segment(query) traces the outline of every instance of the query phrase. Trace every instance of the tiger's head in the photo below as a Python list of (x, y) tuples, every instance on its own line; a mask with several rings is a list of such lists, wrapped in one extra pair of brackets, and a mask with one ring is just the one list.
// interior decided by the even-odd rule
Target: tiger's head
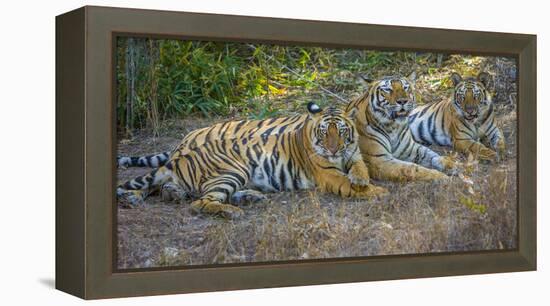
[(485, 72), (480, 72), (476, 78), (471, 77), (463, 79), (458, 73), (453, 73), (450, 77), (454, 86), (453, 104), (458, 115), (468, 121), (476, 121), (476, 119), (480, 117), (490, 108), (492, 103), (491, 96), (487, 88), (491, 79), (490, 75)]
[(416, 101), (414, 84), (416, 77), (416, 73), (413, 73), (407, 77), (397, 76), (384, 77), (376, 80), (365, 79), (370, 89), (362, 96), (348, 105), (348, 110), (354, 108), (358, 110), (358, 114), (355, 122), (358, 127), (366, 127), (369, 121), (375, 121), (387, 125), (406, 125), (408, 115), (416, 106)]
[(342, 158), (347, 159), (357, 150), (358, 137), (353, 120), (356, 111), (354, 110), (348, 112), (334, 107), (329, 107), (323, 110), (317, 104), (310, 102), (307, 107), (309, 112), (308, 116), (310, 120), (308, 135), (311, 141), (311, 145), (316, 154), (327, 159), (331, 162), (336, 162)]

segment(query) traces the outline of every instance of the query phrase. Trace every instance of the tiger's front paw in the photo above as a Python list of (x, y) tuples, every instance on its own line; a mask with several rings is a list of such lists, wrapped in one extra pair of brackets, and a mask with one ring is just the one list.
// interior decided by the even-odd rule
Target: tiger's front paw
[(203, 213), (220, 216), (227, 219), (236, 219), (240, 217), (244, 214), (243, 210), (235, 206), (227, 204), (224, 204), (220, 202), (207, 199), (200, 199), (191, 203), (191, 207), (194, 212), (199, 213)]
[(478, 153), (477, 151), (477, 156), (479, 160), (484, 162), (493, 163), (497, 162), (499, 158), (498, 153), (493, 150), (486, 148), (481, 148)]
[(458, 172), (458, 165), (459, 165), (455, 159), (451, 157), (447, 156), (444, 156), (440, 158), (439, 162), (441, 163), (441, 167), (442, 171), (450, 175), (456, 175)]
[(232, 195), (230, 199), (232, 204), (240, 205), (243, 204), (248, 204), (257, 203), (263, 201), (265, 201), (267, 198), (264, 194), (258, 191), (249, 189), (247, 190), (241, 190), (236, 192)]
[(236, 207), (232, 205), (224, 204), (224, 208), (223, 206), (218, 213), (221, 216), (226, 219), (237, 219), (243, 216), (244, 215), (244, 211), (240, 208)]
[(352, 190), (356, 191), (355, 192), (352, 197), (359, 198), (372, 199), (376, 198), (380, 198), (385, 196), (389, 194), (389, 192), (386, 188), (370, 184), (366, 186), (352, 185)]
[(354, 164), (349, 171), (347, 176), (350, 181), (353, 185), (365, 186), (369, 185), (370, 181), (370, 177), (369, 175), (368, 168), (363, 164)]

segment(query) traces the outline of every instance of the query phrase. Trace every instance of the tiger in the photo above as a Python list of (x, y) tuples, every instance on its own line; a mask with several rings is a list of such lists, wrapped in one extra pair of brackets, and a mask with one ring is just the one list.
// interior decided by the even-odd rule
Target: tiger
[[(415, 107), (415, 91), (412, 83), (417, 75), (413, 73), (407, 78), (399, 76), (387, 77), (376, 80), (367, 80), (371, 88), (358, 98), (347, 105), (346, 112), (355, 111), (354, 123), (358, 128), (360, 149), (373, 177), (377, 179), (399, 181), (426, 180), (436, 180), (448, 178), (446, 173), (452, 174), (456, 172), (456, 163), (448, 157), (443, 157), (426, 147), (414, 141), (409, 131), (405, 117)], [(248, 137), (252, 135), (263, 137), (272, 133), (281, 134), (296, 128), (306, 119), (308, 115), (295, 115), (295, 116), (258, 120), (248, 120), (230, 121), (196, 130), (188, 134), (172, 152), (166, 152), (140, 157), (118, 157), (118, 167), (129, 167), (144, 166), (155, 167), (168, 161), (169, 157), (189, 147), (199, 146), (208, 140), (219, 139)], [(402, 107), (403, 111), (392, 112), (391, 107)]]
[(386, 189), (371, 185), (367, 167), (364, 163), (358, 147), (358, 134), (353, 121), (355, 111), (346, 112), (333, 106), (323, 110), (317, 104), (309, 103), (307, 116), (289, 132), (274, 131), (261, 133), (261, 137), (256, 137), (254, 131), (235, 137), (205, 138), (201, 144), (181, 146), (166, 163), (147, 174), (128, 181), (117, 188), (117, 197), (134, 205), (143, 200), (151, 190), (171, 181), (177, 184), (190, 196), (197, 199), (191, 203), (191, 208), (197, 212), (222, 216), (226, 218), (237, 218), (243, 214), (242, 208), (227, 203), (233, 198), (247, 197), (253, 202), (262, 198), (262, 192), (292, 191), (317, 187), (320, 191), (336, 194), (342, 197), (363, 198), (371, 198), (387, 193)]
[[(491, 79), (490, 75), (485, 72), (481, 72), (475, 77), (462, 78), (460, 74), (453, 72), (450, 77), (454, 87), (454, 93), (452, 98), (421, 106), (412, 111), (409, 117), (409, 124), (414, 138), (418, 141), (429, 145), (433, 144), (451, 147), (455, 150), (467, 154), (471, 154), (477, 159), (490, 162), (496, 161), (505, 156), (505, 144), (502, 131), (495, 123), (494, 108), (491, 95), (487, 89)], [(489, 146), (484, 145), (482, 141)]]
[(368, 90), (360, 97), (348, 104), (347, 110), (356, 109), (358, 113), (354, 120), (359, 132), (359, 146), (364, 160), (368, 166), (371, 177), (382, 180), (399, 181), (411, 181), (415, 180), (424, 181), (440, 180), (448, 178), (448, 174), (455, 174), (457, 170), (457, 164), (452, 158), (441, 156), (425, 146), (415, 141), (412, 136), (407, 119), (410, 113), (416, 107), (416, 97), (414, 85), (417, 73), (413, 72), (409, 77), (395, 76), (383, 77), (377, 80), (364, 79), (370, 84)]

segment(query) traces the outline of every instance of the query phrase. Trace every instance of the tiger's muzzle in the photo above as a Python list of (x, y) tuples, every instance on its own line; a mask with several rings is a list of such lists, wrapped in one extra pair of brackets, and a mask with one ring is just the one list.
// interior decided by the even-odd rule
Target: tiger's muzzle
[(396, 100), (396, 106), (393, 111), (392, 109), (391, 115), (392, 119), (396, 119), (407, 118), (411, 110), (413, 109), (411, 100), (405, 99), (399, 99), (401, 100)]
[(464, 110), (464, 118), (469, 121), (470, 121), (474, 120), (478, 118), (479, 111), (478, 108), (473, 107), (475, 108), (466, 107)]

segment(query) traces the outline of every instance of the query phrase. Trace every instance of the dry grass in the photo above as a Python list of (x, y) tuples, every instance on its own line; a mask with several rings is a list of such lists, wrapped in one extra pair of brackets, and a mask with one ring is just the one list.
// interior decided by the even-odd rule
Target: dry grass
[[(144, 207), (118, 210), (118, 267), (125, 268), (233, 263), (400, 254), (507, 249), (517, 247), (516, 184), (516, 117), (514, 106), (498, 104), (498, 123), (503, 129), (507, 145), (507, 159), (496, 165), (479, 164), (460, 157), (471, 180), (471, 186), (456, 176), (444, 182), (424, 183), (417, 182), (407, 183), (374, 182), (389, 189), (391, 195), (376, 201), (344, 200), (336, 196), (309, 191), (276, 193), (268, 195), (268, 201), (244, 207), (245, 215), (236, 221), (191, 214), (188, 200), (178, 203), (163, 203), (158, 196), (151, 196)], [(160, 138), (156, 138), (146, 131), (140, 131), (133, 139), (122, 141), (119, 145), (120, 154), (147, 154), (171, 149), (188, 131), (221, 120), (217, 118), (212, 120), (194, 119), (164, 123)], [(437, 100), (448, 95), (449, 87), (443, 84), (435, 85), (434, 80), (443, 80), (450, 70), (474, 70), (491, 63), (475, 61), (454, 67), (456, 58), (449, 58), (441, 69), (420, 75), (417, 86), (425, 102)], [(119, 169), (118, 178), (120, 183), (150, 170), (146, 169)], [(443, 148), (433, 148), (443, 154), (452, 154)], [(289, 112), (295, 111), (290, 104), (285, 104)]]

